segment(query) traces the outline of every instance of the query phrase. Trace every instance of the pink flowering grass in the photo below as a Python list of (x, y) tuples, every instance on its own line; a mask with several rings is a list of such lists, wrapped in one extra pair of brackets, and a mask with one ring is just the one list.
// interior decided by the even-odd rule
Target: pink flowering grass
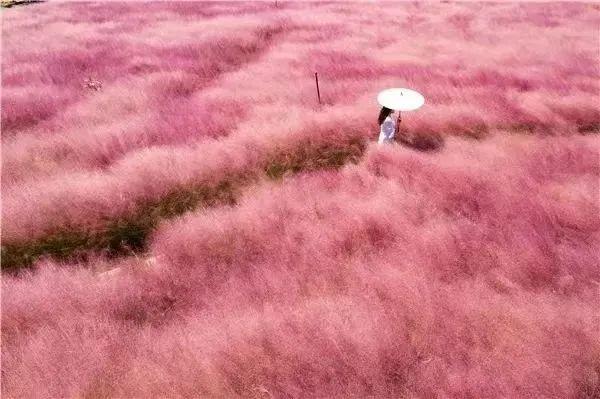
[[(405, 5), (385, 8), (387, 16), (405, 21), (397, 25), (398, 36), (410, 35), (410, 40), (397, 40), (372, 24), (381, 17), (382, 6), (290, 3), (277, 10), (262, 3), (228, 6), (241, 13), (190, 19), (195, 8), (200, 14), (226, 5), (190, 3), (169, 7), (156, 5), (146, 9), (130, 4), (111, 4), (101, 11), (82, 12), (82, 5), (39, 5), (47, 14), (29, 13), (26, 8), (10, 10), (5, 19), (3, 89), (3, 154), (4, 240), (21, 241), (62, 226), (97, 223), (103, 212), (89, 211), (89, 198), (74, 185), (61, 182), (100, 178), (109, 192), (92, 194), (95, 199), (106, 198), (99, 208), (124, 209), (134, 200), (153, 195), (146, 186), (123, 181), (128, 189), (122, 206), (114, 201), (115, 184), (107, 181), (139, 180), (146, 169), (143, 159), (149, 151), (185, 151), (207, 137), (227, 137), (238, 155), (247, 158), (267, 155), (245, 144), (254, 135), (268, 136), (283, 128), (266, 115), (294, 108), (303, 122), (313, 117), (315, 105), (313, 71), (320, 72), (324, 106), (319, 112), (325, 123), (335, 124), (341, 108), (363, 138), (376, 136), (374, 94), (383, 86), (402, 85), (419, 88), (427, 96), (427, 112), (408, 114), (404, 123), (408, 131), (480, 138), (498, 130), (547, 135), (565, 135), (597, 132), (600, 115), (596, 103), (598, 92), (596, 41), (597, 10), (586, 4), (569, 4), (560, 10), (548, 5), (500, 5), (482, 10), (480, 5)], [(17, 38), (40, 28), (35, 19), (51, 19), (55, 22), (44, 25), (49, 35), (39, 35), (31, 46), (23, 47)], [(102, 91), (87, 91), (80, 86), (89, 75), (103, 83)], [(473, 38), (465, 38), (453, 15), (469, 19)], [(487, 30), (487, 24), (512, 11), (514, 20)], [(539, 26), (535, 18), (546, 14), (560, 22), (555, 26)], [(223, 147), (220, 140), (197, 147), (202, 154)], [(57, 208), (68, 201), (67, 217), (55, 216), (46, 207)], [(94, 21), (98, 14), (111, 9), (116, 16), (112, 21)], [(37, 81), (44, 84), (33, 97), (25, 95)], [(139, 163), (125, 174), (119, 171), (120, 163)], [(208, 156), (205, 167), (201, 158), (194, 161), (205, 170), (212, 170)], [(28, 208), (22, 208), (21, 193), (27, 193)], [(40, 180), (53, 183), (52, 195)], [(306, 132), (316, 140), (320, 132), (311, 130)], [(319, 9), (320, 19), (310, 18)], [(573, 23), (581, 25), (582, 29), (572, 30)], [(253, 12), (241, 12), (246, 7), (254, 8)], [(454, 14), (444, 17), (451, 6)], [(337, 138), (322, 136), (326, 142)], [(168, 169), (172, 175), (183, 171)], [(83, 211), (87, 220), (78, 220)]]
[[(387, 397), (402, 393), (409, 396), (502, 396), (593, 397), (598, 366), (597, 317), (595, 307), (598, 277), (598, 145), (591, 139), (526, 139), (521, 142), (501, 138), (480, 144), (451, 140), (442, 154), (420, 154), (404, 148), (370, 149), (362, 163), (339, 172), (320, 172), (275, 183), (265, 183), (247, 191), (237, 207), (203, 211), (163, 226), (154, 236), (146, 260), (129, 258), (111, 266), (100, 260), (83, 268), (44, 264), (36, 274), (3, 279), (3, 363), (10, 371), (3, 381), (6, 392), (27, 396), (99, 395), (118, 396), (249, 396), (262, 388), (274, 396)], [(94, 271), (119, 266), (119, 274), (98, 277)], [(44, 382), (41, 387), (21, 383), (25, 377)]]
[[(361, 3), (268, 1), (264, 2), (46, 2), (2, 11), (2, 395), (7, 398), (108, 397), (393, 398), (597, 398), (600, 394), (598, 291), (600, 280), (600, 129), (598, 51), (600, 8), (589, 3)], [(378, 133), (376, 92), (388, 86), (414, 87), (426, 96), (425, 107), (404, 115), (398, 144), (382, 147), (373, 143)], [(319, 72), (322, 104), (317, 104), (313, 72)]]

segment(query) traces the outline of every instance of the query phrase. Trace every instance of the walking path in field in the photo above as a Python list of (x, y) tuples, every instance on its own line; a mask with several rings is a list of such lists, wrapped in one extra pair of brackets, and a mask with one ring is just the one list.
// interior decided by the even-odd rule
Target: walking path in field
[(89, 256), (88, 251), (105, 254), (111, 257), (128, 255), (144, 250), (148, 236), (161, 221), (179, 216), (189, 211), (203, 207), (234, 205), (244, 188), (262, 178), (277, 179), (285, 175), (330, 168), (338, 168), (349, 162), (357, 162), (366, 147), (366, 143), (359, 138), (354, 138), (345, 143), (317, 145), (301, 144), (291, 153), (274, 154), (261, 170), (228, 176), (216, 185), (201, 185), (175, 188), (172, 192), (156, 201), (138, 203), (133, 213), (107, 222), (102, 228), (95, 230), (62, 230), (39, 239), (6, 245), (2, 245), (2, 269), (6, 272), (16, 272), (25, 267), (32, 266), (42, 255), (61, 260), (72, 260)]

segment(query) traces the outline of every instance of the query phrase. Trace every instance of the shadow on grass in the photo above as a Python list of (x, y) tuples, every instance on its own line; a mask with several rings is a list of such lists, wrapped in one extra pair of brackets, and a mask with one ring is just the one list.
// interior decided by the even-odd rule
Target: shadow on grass
[(444, 145), (444, 139), (439, 133), (426, 131), (422, 132), (418, 131), (414, 132), (401, 131), (396, 138), (396, 141), (401, 144), (414, 150), (426, 152), (439, 151)]

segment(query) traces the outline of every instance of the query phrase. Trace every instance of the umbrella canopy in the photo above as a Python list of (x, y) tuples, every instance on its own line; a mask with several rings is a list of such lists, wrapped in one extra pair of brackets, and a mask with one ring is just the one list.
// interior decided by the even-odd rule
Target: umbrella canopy
[(425, 100), (421, 94), (414, 90), (403, 88), (390, 88), (380, 92), (377, 97), (378, 103), (383, 106), (398, 111), (410, 111), (418, 109), (424, 104)]

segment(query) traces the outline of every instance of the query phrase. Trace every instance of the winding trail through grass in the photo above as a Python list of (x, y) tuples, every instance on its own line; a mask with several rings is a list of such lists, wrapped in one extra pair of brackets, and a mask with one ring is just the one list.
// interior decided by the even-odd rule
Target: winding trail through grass
[(301, 143), (291, 152), (272, 154), (260, 170), (227, 176), (215, 185), (206, 185), (184, 186), (173, 189), (169, 194), (155, 201), (138, 202), (133, 213), (111, 220), (106, 221), (101, 229), (88, 230), (82, 229), (62, 229), (38, 239), (3, 245), (1, 255), (2, 272), (15, 273), (32, 266), (43, 257), (50, 257), (61, 261), (84, 260), (90, 256), (90, 252), (104, 254), (110, 257), (126, 256), (145, 250), (149, 236), (162, 221), (176, 217), (198, 208), (231, 205), (235, 205), (243, 189), (262, 178), (279, 179), (288, 174), (293, 174), (323, 169), (339, 168), (349, 162), (356, 162), (364, 152), (366, 144), (362, 138), (354, 137), (345, 142), (313, 144)]

